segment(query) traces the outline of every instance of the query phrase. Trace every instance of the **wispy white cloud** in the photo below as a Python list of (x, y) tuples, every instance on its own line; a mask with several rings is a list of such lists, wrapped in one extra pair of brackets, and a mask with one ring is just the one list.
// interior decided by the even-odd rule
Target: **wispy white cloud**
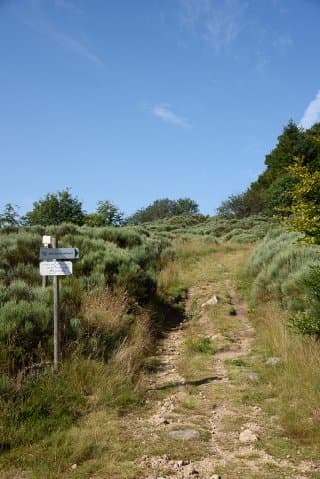
[(53, 24), (50, 14), (50, 9), (46, 8), (49, 4), (55, 9), (59, 9), (70, 10), (70, 12), (82, 13), (76, 4), (69, 0), (53, 0), (49, 2), (46, 2), (38, 0), (31, 0), (22, 8), (16, 7), (16, 13), (22, 22), (27, 26), (40, 34), (45, 35), (57, 44), (74, 54), (78, 55), (95, 64), (101, 66), (105, 65), (103, 61), (92, 49), (86, 42), (74, 35), (61, 30)]
[(101, 58), (97, 55), (86, 45), (68, 34), (49, 28), (51, 29), (47, 29), (47, 34), (54, 40), (64, 48), (72, 52), (81, 56), (95, 64), (101, 66), (104, 64)]
[(310, 128), (313, 124), (319, 121), (320, 121), (320, 91), (319, 89), (314, 99), (310, 102), (305, 111), (299, 125), (305, 129), (306, 129)]
[[(264, 75), (275, 54), (284, 57), (294, 45), (293, 33), (288, 31), (280, 31), (273, 26), (266, 25), (265, 18), (257, 13), (254, 0), (179, 0), (180, 10), (180, 22), (183, 28), (194, 36), (200, 39), (217, 55), (221, 55), (227, 52), (231, 53), (236, 61), (254, 69), (257, 74)], [(270, 6), (278, 16), (283, 0), (270, 1)]]
[(182, 20), (183, 24), (194, 32), (200, 34), (202, 37), (214, 50), (218, 54), (234, 41), (235, 41), (241, 32), (245, 27), (245, 23), (243, 15), (248, 6), (246, 2), (235, 0), (180, 0), (182, 11)]
[(168, 104), (161, 104), (153, 107), (152, 112), (152, 113), (155, 117), (159, 118), (163, 121), (185, 128), (190, 128), (190, 124), (189, 123), (184, 117), (180, 116), (179, 116), (173, 112), (170, 105)]

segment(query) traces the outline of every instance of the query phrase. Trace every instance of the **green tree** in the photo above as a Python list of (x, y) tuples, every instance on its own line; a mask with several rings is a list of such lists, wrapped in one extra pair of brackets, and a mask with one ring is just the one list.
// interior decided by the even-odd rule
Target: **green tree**
[(234, 216), (240, 218), (263, 212), (265, 209), (267, 204), (265, 195), (262, 190), (250, 187), (247, 191), (237, 195), (231, 195), (227, 200), (223, 201), (217, 209), (217, 214), (220, 216)]
[(292, 202), (291, 193), (292, 189), (297, 181), (295, 177), (289, 172), (283, 174), (274, 180), (266, 192), (267, 201), (270, 212), (277, 214), (281, 211), (286, 216), (286, 211), (290, 206)]
[(303, 160), (303, 164), (308, 165), (311, 171), (320, 170), (320, 123), (316, 123), (308, 130), (304, 131), (303, 136), (301, 142), (301, 146), (296, 156), (301, 158)]
[(97, 202), (97, 208), (95, 213), (87, 214), (85, 217), (85, 223), (91, 226), (95, 226), (99, 227), (112, 225), (115, 226), (120, 226), (123, 222), (123, 214), (114, 204), (107, 200)]
[(181, 198), (177, 200), (174, 203), (172, 210), (173, 215), (177, 216), (182, 215), (194, 215), (199, 214), (199, 207), (197, 203), (191, 199), (189, 198)]
[(140, 209), (127, 219), (127, 224), (138, 224), (146, 222), (154, 221), (165, 218), (174, 216), (187, 215), (194, 215), (199, 214), (199, 207), (197, 203), (189, 198), (181, 198), (177, 200), (171, 200), (167, 198), (156, 200), (151, 204), (145, 208)]
[(300, 181), (296, 173), (289, 167), (295, 164), (295, 158), (300, 158), (300, 166), (305, 166), (310, 174), (314, 173), (320, 170), (320, 123), (316, 123), (309, 129), (305, 130), (298, 127), (291, 119), (279, 136), (277, 143), (270, 153), (266, 155), (265, 160), (266, 169), (250, 186), (247, 191), (238, 195), (232, 195), (220, 205), (217, 211), (219, 215), (231, 215), (240, 217), (252, 214), (261, 213), (269, 215), (273, 214), (287, 216), (292, 214), (290, 208), (294, 203), (294, 194), (296, 194), (296, 185)]
[(82, 209), (82, 204), (77, 197), (72, 196), (69, 189), (65, 189), (56, 193), (49, 193), (42, 199), (33, 203), (33, 209), (25, 215), (25, 222), (29, 225), (44, 225), (44, 226), (61, 224), (63, 222), (69, 222), (80, 225), (83, 224), (84, 218), (84, 213)]
[(11, 203), (7, 203), (6, 205), (5, 203), (4, 209), (2, 213), (0, 213), (0, 227), (17, 226), (19, 226), (21, 219), (19, 213), (18, 213), (16, 208), (18, 208), (15, 204), (14, 207)]
[(286, 208), (290, 207), (292, 200), (290, 193), (297, 180), (287, 168), (294, 163), (295, 158), (299, 157), (303, 165), (308, 166), (311, 172), (316, 171), (320, 169), (320, 129), (320, 123), (315, 124), (308, 131), (298, 127), (294, 122), (290, 120), (287, 126), (285, 126), (274, 148), (265, 158), (266, 169), (250, 187), (249, 189), (259, 190), (264, 194), (266, 201), (266, 205), (264, 212), (270, 214), (279, 214), (280, 209), (285, 214)]
[(288, 172), (297, 180), (290, 192), (291, 204), (287, 209), (289, 216), (286, 222), (291, 229), (305, 233), (307, 240), (312, 243), (320, 243), (320, 171), (311, 171), (310, 166), (303, 165), (302, 159), (295, 159), (295, 164), (288, 166)]
[(273, 182), (283, 174), (287, 174), (287, 168), (293, 161), (293, 157), (300, 155), (303, 147), (303, 142), (304, 134), (303, 130), (296, 125), (291, 119), (287, 125), (283, 130), (282, 134), (278, 137), (278, 141), (276, 146), (270, 153), (266, 155), (265, 160), (266, 169), (258, 178), (257, 183), (263, 188), (268, 189)]

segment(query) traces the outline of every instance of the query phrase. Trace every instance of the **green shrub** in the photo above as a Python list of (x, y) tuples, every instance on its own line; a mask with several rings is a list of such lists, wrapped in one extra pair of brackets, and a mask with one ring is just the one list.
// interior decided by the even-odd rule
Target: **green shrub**
[(39, 262), (37, 262), (37, 265), (21, 263), (18, 264), (10, 270), (8, 272), (7, 277), (8, 283), (16, 279), (20, 279), (26, 282), (31, 285), (39, 285), (41, 282), (39, 271)]
[(10, 300), (4, 304), (0, 310), (0, 341), (1, 347), (5, 349), (9, 369), (13, 372), (33, 361), (37, 361), (47, 349), (49, 339), (51, 335), (51, 313), (46, 305), (35, 301), (30, 304), (24, 300), (18, 302)]
[(304, 334), (310, 334), (314, 335), (320, 339), (320, 264), (314, 265), (309, 268), (309, 274), (304, 276), (301, 280), (300, 283), (304, 291), (305, 299), (307, 306), (305, 310), (298, 313), (290, 318), (289, 323), (293, 328)]
[(18, 301), (23, 300), (28, 301), (32, 301), (34, 298), (34, 294), (32, 288), (25, 282), (21, 280), (15, 280), (8, 286), (7, 291), (7, 296), (6, 301), (12, 300), (17, 302)]
[(239, 358), (234, 358), (236, 359), (232, 359), (228, 361), (228, 363), (233, 365), (236, 366), (241, 367), (246, 366), (246, 362), (243, 359)]
[(290, 322), (291, 327), (303, 333), (320, 335), (320, 323), (318, 319), (320, 314), (319, 288), (320, 284), (320, 247), (316, 245), (308, 245), (302, 242), (303, 235), (295, 232), (288, 232), (279, 228), (269, 233), (253, 254), (248, 270), (253, 278), (252, 293), (253, 298), (261, 302), (274, 301), (281, 307), (292, 312)]
[(210, 338), (206, 337), (201, 337), (203, 338), (192, 338), (187, 340), (186, 342), (186, 346), (188, 350), (196, 353), (202, 353), (213, 354), (217, 351), (216, 350)]
[(65, 364), (55, 376), (49, 372), (38, 379), (22, 382), (20, 389), (13, 389), (9, 383), (0, 389), (0, 419), (2, 427), (0, 429), (0, 446), (5, 443), (7, 448), (13, 448), (20, 444), (30, 444), (36, 441), (58, 429), (64, 429), (70, 426), (74, 420), (85, 410), (85, 393), (90, 383), (90, 376), (87, 377), (87, 385), (83, 384), (77, 376), (82, 374), (80, 368), (76, 368), (71, 364)]
[(101, 272), (93, 272), (91, 275), (87, 276), (86, 275), (79, 278), (79, 281), (83, 290), (86, 292), (91, 291), (96, 289), (101, 290), (105, 287), (105, 277), (103, 273)]
[[(11, 231), (0, 230), (0, 325), (3, 326), (0, 335), (0, 344), (1, 358), (13, 374), (17, 369), (26, 367), (34, 361), (52, 358), (52, 297), (51, 278), (47, 289), (41, 289), (41, 277), (39, 273), (39, 250), (43, 233), (57, 237), (60, 247), (78, 247), (80, 251), (80, 259), (74, 263), (72, 278), (63, 278), (60, 282), (60, 312), (62, 343), (64, 354), (69, 354), (77, 345), (79, 328), (75, 327), (75, 320), (81, 319), (82, 295), (88, 291), (96, 290), (102, 292), (106, 287), (115, 288), (120, 287), (126, 290), (134, 302), (144, 303), (150, 300), (156, 293), (156, 273), (168, 260), (169, 255), (160, 256), (163, 249), (169, 246), (168, 239), (151, 239), (149, 230), (139, 227), (113, 227), (93, 228), (65, 223), (57, 226), (43, 227), (39, 226), (15, 228)], [(110, 339), (100, 337), (103, 344)]]

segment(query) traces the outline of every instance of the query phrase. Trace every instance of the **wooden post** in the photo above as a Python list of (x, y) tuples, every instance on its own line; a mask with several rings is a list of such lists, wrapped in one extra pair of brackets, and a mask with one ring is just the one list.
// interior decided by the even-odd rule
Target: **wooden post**
[[(60, 357), (60, 341), (59, 318), (59, 276), (55, 275), (53, 278), (53, 282), (54, 304), (54, 361), (53, 368), (56, 373), (58, 369)], [(52, 244), (53, 248), (58, 248), (58, 243), (56, 238), (52, 238)]]
[[(50, 246), (51, 239), (50, 236), (45, 235), (44, 237), (43, 235), (43, 246), (47, 248)], [(42, 276), (42, 288), (46, 288), (48, 284), (48, 276)]]
[(47, 281), (48, 277), (46, 276), (42, 276), (42, 288), (46, 288), (47, 286), (48, 281), (47, 283)]

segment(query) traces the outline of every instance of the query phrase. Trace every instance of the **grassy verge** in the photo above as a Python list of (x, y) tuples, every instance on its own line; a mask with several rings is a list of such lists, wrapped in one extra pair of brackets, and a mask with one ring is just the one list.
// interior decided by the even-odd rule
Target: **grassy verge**
[(298, 449), (300, 445), (308, 446), (311, 455), (317, 457), (319, 453), (320, 433), (320, 344), (310, 337), (302, 336), (288, 331), (286, 314), (272, 305), (264, 305), (253, 311), (252, 316), (257, 333), (255, 369), (259, 376), (259, 381), (254, 392), (255, 397), (261, 395), (262, 402), (269, 414), (278, 418), (281, 426)]
[[(261, 304), (251, 302), (250, 317), (256, 329), (256, 338), (252, 357), (250, 361), (252, 370), (256, 372), (258, 379), (251, 393), (244, 396), (243, 400), (251, 404), (259, 403), (281, 428), (282, 433), (271, 440), (269, 446), (271, 453), (278, 453), (284, 456), (301, 454), (302, 447), (304, 458), (319, 458), (320, 430), (320, 342), (311, 337), (295, 333), (288, 328), (288, 313), (271, 301)], [(243, 270), (239, 277), (239, 287), (250, 302), (251, 281)]]
[[(60, 477), (69, 477), (71, 464), (98, 464), (103, 451), (107, 452), (111, 438), (105, 439), (105, 435), (110, 428), (109, 418), (112, 424), (112, 433), (118, 438), (111, 447), (116, 447), (117, 442), (124, 442), (120, 418), (142, 404), (144, 391), (143, 380), (143, 361), (152, 346), (151, 326), (152, 312), (135, 305), (135, 311), (128, 314), (128, 299), (123, 292), (113, 293), (106, 291), (104, 295), (88, 294), (83, 313), (84, 317), (81, 342), (73, 346), (74, 353), (64, 360), (58, 374), (53, 374), (50, 368), (37, 378), (26, 378), (19, 383), (15, 380), (3, 377), (0, 384), (1, 389), (0, 432), (0, 478), (15, 478), (23, 473), (23, 477), (52, 479)], [(96, 423), (99, 417), (105, 429)], [(72, 471), (73, 476), (77, 477), (76, 471)]]

